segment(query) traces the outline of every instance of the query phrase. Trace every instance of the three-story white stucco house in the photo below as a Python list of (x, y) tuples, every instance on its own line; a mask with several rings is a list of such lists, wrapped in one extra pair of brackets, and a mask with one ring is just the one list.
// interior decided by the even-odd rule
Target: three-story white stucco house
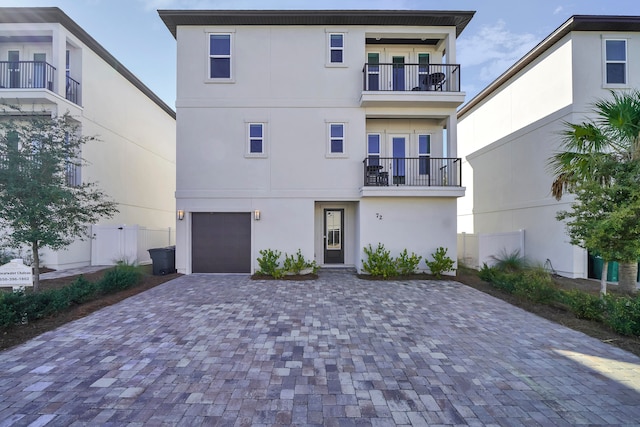
[(569, 210), (572, 200), (569, 194), (557, 202), (551, 193), (552, 176), (547, 166), (549, 158), (558, 151), (565, 122), (580, 123), (587, 120), (595, 100), (610, 97), (610, 92), (640, 87), (640, 16), (574, 16), (569, 19), (464, 106), (459, 112), (458, 136), (463, 163), (463, 174), (468, 190), (466, 196), (458, 201), (459, 231), (470, 233), (495, 233), (525, 230), (524, 255), (534, 261), (545, 263), (562, 275), (584, 278), (588, 276), (588, 259), (586, 251), (569, 243), (564, 224), (555, 219), (557, 211)]
[(158, 13), (177, 40), (177, 208), (179, 217), (176, 242), (176, 267), (180, 273), (217, 272), (249, 273), (256, 271), (260, 249), (273, 249), (292, 254), (298, 250), (321, 266), (343, 266), (360, 269), (364, 246), (382, 243), (395, 257), (405, 248), (425, 257), (441, 246), (456, 260), (456, 199), (464, 194), (457, 155), (456, 110), (465, 100), (460, 87), (460, 67), (456, 62), (456, 39), (472, 17), (474, 12), (423, 11), (321, 11), (264, 10), (236, 11), (163, 10)]
[[(0, 8), (0, 99), (4, 104), (17, 105), (26, 113), (40, 113), (47, 116), (69, 113), (79, 124), (83, 135), (96, 136), (100, 141), (84, 145), (82, 156), (89, 162), (88, 166), (69, 171), (68, 182), (72, 185), (82, 182), (97, 182), (100, 188), (118, 204), (119, 214), (99, 224), (127, 231), (128, 227), (136, 225), (151, 230), (167, 230), (166, 237), (175, 226), (175, 112), (85, 31), (59, 8)], [(95, 241), (78, 241), (65, 250), (54, 252), (44, 250), (43, 261), (46, 266), (56, 269), (88, 265), (95, 259)], [(106, 247), (111, 248), (136, 235), (115, 232), (106, 237), (114, 240), (106, 243)], [(169, 244), (169, 237), (154, 243)], [(6, 120), (10, 110), (5, 110), (1, 119)], [(107, 254), (101, 261), (115, 261)]]

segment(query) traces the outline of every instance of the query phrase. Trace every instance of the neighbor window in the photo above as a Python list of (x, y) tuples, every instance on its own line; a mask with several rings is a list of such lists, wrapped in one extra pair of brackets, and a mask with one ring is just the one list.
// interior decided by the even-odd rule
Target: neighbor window
[(376, 91), (380, 90), (380, 54), (376, 52), (371, 52), (367, 54), (367, 90)]
[(419, 168), (419, 175), (426, 175), (430, 174), (430, 135), (426, 134), (418, 135), (418, 146)]
[(605, 46), (605, 84), (627, 84), (627, 63), (626, 40), (610, 40), (604, 40)]
[(232, 45), (232, 39), (231, 34), (209, 34), (209, 78), (214, 79), (230, 79), (232, 71), (231, 57)]

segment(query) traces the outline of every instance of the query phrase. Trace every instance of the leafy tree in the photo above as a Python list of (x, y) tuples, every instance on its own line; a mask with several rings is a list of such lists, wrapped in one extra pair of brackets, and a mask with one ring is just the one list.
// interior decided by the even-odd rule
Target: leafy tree
[[(640, 255), (636, 242), (640, 235), (633, 235), (639, 218), (632, 215), (640, 188), (636, 185), (624, 191), (623, 183), (632, 183), (637, 177), (638, 169), (637, 164), (640, 160), (640, 90), (611, 93), (613, 98), (596, 101), (593, 106), (594, 119), (580, 124), (567, 123), (562, 139), (561, 151), (550, 158), (550, 165), (553, 175), (552, 193), (559, 201), (564, 192), (575, 193), (578, 201), (573, 204), (575, 215), (561, 213), (558, 219), (569, 219), (569, 232), (573, 242), (590, 250), (598, 251), (609, 258), (604, 261), (616, 260), (621, 262), (620, 287), (628, 293), (636, 292), (637, 259)], [(603, 274), (603, 291), (606, 291), (606, 274)]]
[(4, 237), (8, 246), (16, 248), (28, 244), (33, 254), (34, 282), (34, 291), (38, 292), (40, 268), (39, 250), (45, 246), (57, 251), (69, 245), (77, 238), (84, 239), (88, 237), (88, 226), (102, 217), (111, 217), (117, 212), (116, 203), (108, 199), (104, 193), (98, 189), (95, 183), (81, 183), (74, 172), (87, 163), (80, 155), (82, 145), (97, 138), (81, 135), (79, 125), (68, 113), (62, 116), (52, 117), (34, 113), (26, 113), (15, 109), (0, 122), (0, 218), (0, 225), (9, 231)]

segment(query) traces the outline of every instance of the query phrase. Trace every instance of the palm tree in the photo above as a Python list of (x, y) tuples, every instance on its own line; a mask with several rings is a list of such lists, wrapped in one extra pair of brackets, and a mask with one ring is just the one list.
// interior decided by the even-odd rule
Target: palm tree
[[(640, 90), (622, 92), (611, 91), (612, 98), (598, 100), (593, 105), (594, 119), (579, 124), (565, 123), (565, 129), (562, 134), (561, 151), (551, 157), (549, 164), (554, 177), (551, 190), (556, 199), (560, 200), (564, 193), (578, 192), (581, 184), (593, 182), (608, 188), (616, 179), (616, 168), (611, 167), (611, 162), (626, 163), (640, 162)], [(618, 259), (620, 266), (619, 283), (621, 290), (631, 293), (636, 292), (637, 260), (639, 254), (625, 254), (626, 259)], [(589, 247), (587, 249), (596, 250), (604, 248)], [(603, 287), (607, 277), (603, 277)], [(618, 206), (613, 209), (623, 208)]]

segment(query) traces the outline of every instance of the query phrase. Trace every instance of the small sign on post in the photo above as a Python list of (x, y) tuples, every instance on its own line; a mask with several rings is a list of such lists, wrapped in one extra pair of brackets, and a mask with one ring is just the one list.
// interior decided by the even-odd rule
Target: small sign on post
[(33, 277), (32, 268), (23, 264), (23, 259), (13, 259), (8, 263), (0, 266), (0, 286), (11, 286), (14, 292), (24, 290), (25, 287), (29, 286), (33, 286)]

